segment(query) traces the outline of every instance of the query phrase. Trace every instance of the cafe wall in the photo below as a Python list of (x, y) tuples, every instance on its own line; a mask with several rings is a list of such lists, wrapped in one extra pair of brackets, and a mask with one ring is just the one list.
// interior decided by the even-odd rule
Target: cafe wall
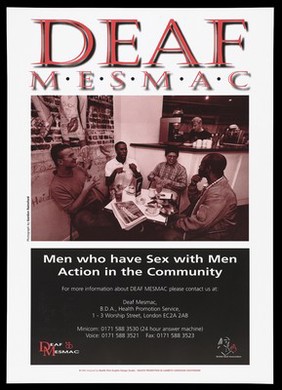
[(127, 143), (130, 157), (135, 158), (135, 149), (130, 148), (130, 143), (157, 143), (159, 139), (160, 119), (162, 115), (163, 96), (115, 96), (114, 99), (115, 125), (115, 141), (123, 140)]
[[(58, 207), (51, 198), (49, 189), (55, 167), (50, 155), (50, 151), (53, 144), (65, 142), (67, 140), (73, 148), (74, 152), (78, 156), (82, 145), (88, 145), (89, 151), (89, 158), (92, 162), (89, 174), (101, 176), (101, 190), (107, 191), (104, 182), (104, 170), (105, 164), (114, 154), (114, 129), (113, 96), (93, 96), (89, 97), (65, 96), (37, 96), (32, 98), (31, 106), (31, 203), (32, 241), (57, 241), (69, 238), (70, 226), (68, 215)], [(71, 118), (76, 118), (76, 121), (71, 121)], [(72, 123), (72, 129), (68, 124)]]

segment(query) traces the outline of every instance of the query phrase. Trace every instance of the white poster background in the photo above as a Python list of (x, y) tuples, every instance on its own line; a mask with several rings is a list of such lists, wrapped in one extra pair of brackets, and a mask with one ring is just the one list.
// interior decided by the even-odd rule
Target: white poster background
[[(273, 383), (273, 325), (272, 320), (273, 266), (272, 231), (273, 221), (273, 176), (273, 38), (274, 8), (268, 8), (169, 8), (104, 8), (16, 8), (7, 8), (8, 132), (8, 248), (7, 383), (206, 383)], [(201, 248), (250, 248), (250, 365), (235, 366), (217, 365), (137, 365), (71, 365), (30, 365), (30, 248), (66, 248), (77, 247), (77, 242), (31, 242), (27, 210), (31, 190), (30, 175), (30, 100), (31, 94), (45, 95), (147, 95), (249, 95), (250, 109), (250, 172), (249, 176), (250, 236), (249, 242), (201, 242)], [(93, 32), (96, 42), (95, 54), (85, 63), (77, 67), (42, 68), (35, 65), (40, 60), (40, 25), (33, 21), (37, 19), (67, 19), (76, 20), (84, 24)], [(170, 19), (174, 19), (178, 24), (197, 60), (204, 65), (200, 68), (182, 67), (179, 63), (184, 61), (183, 54), (161, 55), (158, 60), (164, 65), (159, 68), (146, 67)], [(101, 65), (106, 59), (107, 36), (105, 23), (101, 23), (101, 19), (137, 19), (141, 24), (141, 31), (133, 25), (121, 26), (119, 39), (130, 39), (134, 34), (137, 39), (137, 50), (129, 44), (120, 49), (120, 59), (134, 61), (137, 54), (142, 58), (141, 67), (108, 68)], [(232, 67), (216, 68), (206, 64), (212, 62), (214, 46), (213, 26), (207, 19), (243, 19), (248, 22), (248, 31), (241, 24), (229, 25), (226, 31), (226, 39), (244, 38), (244, 50), (237, 45), (226, 46), (226, 61), (232, 63)], [(60, 61), (72, 59), (80, 52), (82, 44), (82, 34), (66, 26), (54, 26), (54, 58)], [(36, 91), (31, 89), (31, 71), (37, 71), (44, 81), (52, 70), (59, 71), (59, 90), (45, 89), (39, 86)], [(152, 85), (148, 91), (143, 87), (144, 71), (148, 71), (157, 80), (165, 70), (172, 74), (172, 90), (155, 89)], [(84, 92), (78, 88), (78, 71), (89, 71), (94, 73), (94, 88)], [(249, 90), (237, 90), (228, 83), (228, 76), (235, 71), (247, 71), (249, 75), (240, 78), (240, 84), (248, 83)], [(110, 74), (116, 70), (124, 72), (126, 87), (122, 90), (113, 90)], [(199, 70), (204, 73), (211, 85), (212, 91), (200, 86), (195, 91), (190, 87)], [(136, 247), (134, 242), (107, 242), (107, 248)], [(171, 248), (171, 242), (146, 242), (146, 248)], [(80, 248), (92, 248), (92, 242), (79, 242)], [(183, 248), (187, 246), (185, 242), (173, 242), (174, 247)], [(198, 242), (189, 242), (190, 249), (200, 247)], [(178, 45), (173, 38), (165, 47)]]

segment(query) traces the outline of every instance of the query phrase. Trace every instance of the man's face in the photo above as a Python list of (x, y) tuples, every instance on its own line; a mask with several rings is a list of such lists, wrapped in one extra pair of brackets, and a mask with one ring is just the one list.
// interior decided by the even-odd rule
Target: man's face
[(119, 160), (125, 161), (127, 156), (127, 145), (125, 144), (120, 144), (117, 146), (116, 153)]
[(174, 165), (177, 161), (177, 157), (178, 157), (176, 153), (172, 152), (171, 152), (166, 155), (167, 163), (170, 165)]
[(68, 168), (72, 168), (76, 166), (76, 159), (73, 150), (70, 148), (66, 148), (60, 152), (60, 157), (58, 161), (59, 165)]
[(203, 178), (204, 177), (208, 178), (207, 177), (209, 173), (209, 167), (208, 160), (204, 157), (202, 160), (198, 169), (198, 175)]
[(196, 120), (192, 120), (192, 130), (197, 131), (195, 132), (199, 132), (201, 130), (202, 126), (202, 125), (201, 121), (194, 119)]
[(180, 128), (181, 123), (177, 122), (175, 122), (174, 124), (173, 122), (173, 127), (176, 132), (178, 132)]

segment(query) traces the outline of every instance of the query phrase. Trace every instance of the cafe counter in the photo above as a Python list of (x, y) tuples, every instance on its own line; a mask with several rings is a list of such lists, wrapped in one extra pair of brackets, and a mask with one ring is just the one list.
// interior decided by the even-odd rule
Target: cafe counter
[[(237, 197), (238, 205), (245, 205), (249, 203), (249, 190), (248, 186), (249, 180), (249, 160), (248, 145), (225, 145), (210, 149), (198, 149), (181, 144), (182, 145), (177, 145), (179, 149), (179, 155), (178, 162), (186, 168), (188, 177), (188, 184), (192, 176), (198, 172), (198, 168), (202, 159), (207, 153), (214, 152), (218, 152), (224, 155), (227, 160), (227, 166), (225, 170), (225, 175), (227, 178)], [(147, 144), (143, 143), (131, 143), (131, 155), (136, 161), (141, 170), (144, 179), (143, 186), (144, 188), (148, 188), (149, 183), (147, 179), (148, 174), (152, 171), (157, 164), (165, 160), (165, 154), (164, 154), (167, 144), (155, 143), (151, 143)], [(188, 206), (187, 194), (183, 194), (182, 209)]]

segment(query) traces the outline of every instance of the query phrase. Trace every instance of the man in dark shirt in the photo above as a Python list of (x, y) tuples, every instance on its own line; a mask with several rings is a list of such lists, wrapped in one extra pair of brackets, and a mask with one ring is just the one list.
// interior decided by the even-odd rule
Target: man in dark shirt
[(202, 119), (199, 117), (194, 117), (191, 122), (192, 124), (192, 129), (189, 133), (185, 133), (184, 138), (186, 140), (192, 143), (199, 139), (203, 140), (204, 139), (211, 139), (212, 137), (211, 133), (206, 130), (202, 127)]

